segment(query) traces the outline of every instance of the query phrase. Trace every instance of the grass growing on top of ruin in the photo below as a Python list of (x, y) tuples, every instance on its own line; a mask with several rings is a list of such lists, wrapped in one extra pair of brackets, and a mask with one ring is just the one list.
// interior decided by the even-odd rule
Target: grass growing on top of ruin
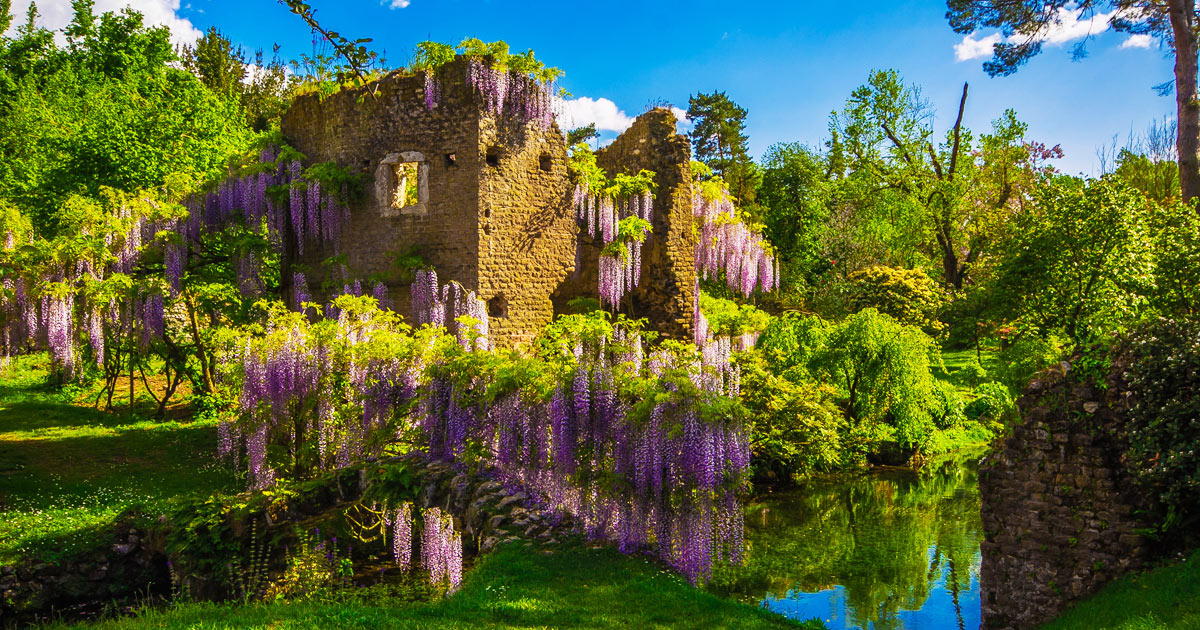
[(213, 458), (216, 441), (216, 423), (182, 418), (154, 421), (145, 414), (146, 408), (135, 407), (135, 413), (106, 413), (92, 408), (82, 392), (73, 386), (58, 390), (47, 385), (47, 355), (40, 354), (17, 358), (0, 385), (0, 564), (34, 558), (50, 562), (85, 549), (106, 537), (115, 516), (140, 504), (150, 512), (173, 497), (202, 495), (238, 489), (233, 473)]
[(591, 548), (573, 545), (548, 550), (511, 543), (486, 556), (466, 575), (460, 591), (438, 602), (398, 605), (351, 594), (345, 603), (311, 602), (264, 604), (246, 606), (223, 604), (184, 604), (161, 610), (147, 610), (140, 616), (110, 620), (91, 626), (106, 629), (171, 628), (493, 628), (806, 628), (813, 630), (825, 627), (819, 622), (797, 623), (755, 607), (712, 595), (690, 586), (685, 579), (644, 558), (623, 555), (611, 548)]
[(1057, 619), (1042, 628), (1049, 630), (1200, 630), (1200, 551), (1196, 551), (1185, 560), (1141, 573), (1128, 575), (1108, 585), (1100, 592), (1070, 609)]

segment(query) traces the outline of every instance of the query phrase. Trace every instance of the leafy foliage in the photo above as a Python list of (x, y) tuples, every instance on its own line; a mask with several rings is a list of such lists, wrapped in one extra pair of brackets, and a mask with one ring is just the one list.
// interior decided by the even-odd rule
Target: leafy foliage
[(1200, 441), (1200, 350), (1200, 323), (1186, 320), (1160, 320), (1133, 335), (1129, 344), (1131, 359), (1125, 375), (1132, 395), (1128, 418), (1129, 457), (1136, 475), (1159, 499), (1164, 509), (1162, 527), (1167, 532), (1194, 532), (1194, 525), (1200, 518), (1200, 454), (1196, 451)]
[[(754, 375), (748, 366), (746, 378), (758, 378), (756, 392), (743, 387), (743, 398), (756, 419), (756, 439), (769, 435), (780, 444), (768, 444), (774, 466), (784, 459), (779, 453), (814, 448), (819, 455), (807, 454), (798, 472), (856, 465), (867, 459), (897, 463), (932, 454), (955, 441), (938, 435), (942, 431), (960, 428), (967, 421), (961, 396), (950, 385), (935, 380), (930, 362), (937, 345), (918, 328), (904, 325), (873, 309), (867, 309), (834, 324), (816, 317), (791, 314), (774, 319), (764, 330), (757, 349), (770, 376)], [(831, 403), (841, 412), (835, 417), (826, 414)], [(987, 429), (975, 434), (990, 435)]]
[(726, 181), (735, 199), (744, 204), (752, 202), (761, 177), (756, 166), (749, 157), (747, 149), (747, 137), (744, 132), (746, 110), (729, 99), (725, 92), (714, 92), (710, 94), (700, 93), (690, 97), (687, 118), (694, 124), (689, 133), (696, 159), (711, 168), (712, 172)]
[(874, 266), (852, 273), (847, 277), (849, 292), (847, 299), (848, 306), (853, 312), (871, 307), (903, 324), (918, 327), (934, 336), (946, 328), (938, 319), (939, 312), (943, 307), (945, 298), (936, 283), (921, 269), (898, 269), (880, 266)]
[(40, 234), (54, 235), (63, 223), (59, 208), (74, 194), (98, 199), (104, 187), (130, 192), (210, 179), (220, 174), (229, 159), (245, 150), (252, 136), (237, 100), (211, 90), (187, 71), (177, 68), (165, 27), (146, 27), (140, 14), (131, 10), (94, 16), (90, 2), (76, 2), (73, 22), (65, 29), (69, 45), (60, 48), (48, 31), (36, 28), (20, 32), (14, 40), (0, 39), (0, 197), (21, 207)]
[(708, 321), (709, 331), (714, 335), (722, 335), (737, 336), (750, 333), (757, 333), (763, 330), (770, 320), (769, 315), (749, 304), (738, 304), (732, 300), (715, 297), (703, 291), (700, 296), (700, 307)]
[(1117, 182), (1102, 179), (1088, 182), (1062, 176), (1037, 191), (1038, 211), (1021, 215), (1014, 226), (994, 287), (1001, 294), (994, 299), (1009, 319), (1044, 332), (1059, 331), (1075, 342), (1110, 332), (1134, 318), (1146, 305), (1145, 297), (1153, 281), (1153, 263), (1143, 221), (1145, 203), (1136, 193)]
[(431, 41), (423, 41), (416, 45), (410, 70), (414, 72), (419, 71), (435, 71), (443, 65), (452, 61), (459, 55), (468, 58), (490, 60), (493, 68), (499, 71), (512, 71), (544, 84), (552, 83), (563, 76), (563, 71), (558, 68), (547, 66), (535, 57), (532, 48), (520, 53), (511, 53), (509, 44), (502, 40), (487, 43), (477, 38), (465, 38), (457, 46)]

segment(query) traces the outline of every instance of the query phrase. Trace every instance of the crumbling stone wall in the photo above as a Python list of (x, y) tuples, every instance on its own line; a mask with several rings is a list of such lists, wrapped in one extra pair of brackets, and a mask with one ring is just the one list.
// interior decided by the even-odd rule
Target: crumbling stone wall
[(479, 180), (480, 216), (478, 227), (478, 292), (489, 300), (489, 314), (492, 338), (514, 342), (529, 342), (555, 316), (550, 294), (574, 269), (575, 240), (578, 230), (571, 205), (571, 192), (565, 138), (555, 127), (548, 133), (528, 128), (513, 128), (513, 123), (486, 116), (481, 119), (480, 136), (483, 148), (498, 153), (498, 167), (485, 166)]
[(63, 618), (84, 618), (96, 616), (116, 606), (131, 609), (154, 596), (164, 596), (170, 593), (170, 579), (160, 536), (132, 523), (114, 524), (111, 543), (73, 557), (52, 561), (35, 561), (0, 567), (0, 627), (16, 627), (22, 625), (42, 623)]
[[(571, 519), (550, 520), (525, 492), (506, 487), (485, 474), (471, 474), (452, 464), (413, 454), (402, 457), (364, 463), (329, 475), (299, 491), (242, 514), (233, 509), (224, 517), (238, 520), (223, 543), (234, 547), (239, 541), (249, 548), (254, 522), (266, 527), (258, 532), (267, 542), (268, 570), (275, 575), (284, 569), (289, 544), (294, 545), (295, 529), (341, 515), (346, 508), (359, 501), (374, 483), (384, 483), (366, 474), (369, 467), (410, 471), (417, 493), (415, 504), (422, 509), (437, 507), (453, 516), (468, 560), (491, 551), (501, 543), (519, 541), (553, 544), (573, 535)], [(162, 517), (155, 528), (123, 523), (114, 526), (111, 542), (85, 554), (55, 562), (32, 561), (0, 568), (0, 628), (55, 619), (95, 616), (117, 601), (131, 610), (153, 595), (166, 596), (172, 592), (172, 578), (167, 562), (172, 559), (179, 582), (174, 587), (197, 599), (218, 600), (232, 596), (233, 585), (201, 570), (193, 570), (198, 560), (185, 552), (168, 559), (169, 528), (180, 526)]]
[(1148, 541), (1134, 532), (1143, 526), (1136, 513), (1147, 506), (1145, 496), (1135, 487), (1122, 459), (1127, 449), (1123, 431), (1126, 390), (1115, 376), (1104, 390), (1069, 374), (1069, 363), (1042, 374), (1028, 386), (1019, 402), (1024, 420), (998, 450), (983, 461), (980, 471), (981, 512), (985, 538), (982, 547), (981, 587), (983, 627), (991, 629), (1030, 629), (1056, 616), (1071, 603), (1091, 595), (1122, 573), (1142, 566), (1148, 556)]
[[(623, 173), (634, 174), (643, 169), (655, 171), (655, 192), (652, 234), (648, 238), (643, 252), (641, 285), (631, 293), (632, 317), (647, 317), (652, 328), (669, 337), (687, 339), (691, 338), (693, 303), (695, 296), (695, 252), (697, 237), (693, 219), (690, 161), (691, 150), (687, 138), (676, 132), (676, 118), (669, 108), (655, 108), (637, 118), (632, 126), (607, 147), (598, 152), (597, 161), (610, 177)], [(580, 241), (578, 270), (554, 295), (557, 308), (563, 310), (570, 299), (582, 295), (595, 297), (598, 280), (598, 259), (602, 244), (585, 235)]]
[[(414, 249), (438, 272), (442, 284), (453, 279), (489, 302), (491, 338), (500, 345), (529, 340), (554, 316), (549, 294), (573, 270), (576, 227), (571, 210), (565, 139), (556, 126), (543, 130), (536, 122), (521, 123), (506, 115), (498, 119), (487, 112), (465, 81), (466, 64), (460, 59), (439, 69), (441, 97), (432, 111), (424, 103), (424, 77), (392, 73), (362, 89), (341, 91), (324, 99), (312, 94), (298, 98), (282, 120), (284, 138), (313, 162), (332, 161), (361, 173), (365, 180), (364, 199), (354, 204), (338, 246), (353, 277), (383, 279), (396, 311), (409, 315), (411, 274), (394, 267), (396, 256)], [(421, 159), (422, 203), (402, 209), (392, 208), (387, 181), (389, 163)], [(299, 267), (315, 270), (319, 262), (336, 253), (327, 246), (291, 258)], [(309, 285), (317, 295), (324, 277), (309, 278)]]
[[(392, 264), (396, 256), (415, 246), (445, 279), (455, 279), (471, 289), (477, 286), (478, 241), (475, 230), (479, 207), (478, 184), (485, 157), (480, 152), (478, 109), (464, 81), (444, 81), (442, 101), (431, 111), (424, 104), (424, 80), (419, 76), (406, 78), (397, 71), (364, 88), (343, 90), (324, 98), (314, 93), (296, 98), (280, 124), (285, 140), (313, 162), (332, 161), (364, 176), (363, 199), (351, 206), (351, 219), (344, 225), (338, 247), (310, 248), (298, 257), (293, 251), (290, 261), (313, 274), (321, 261), (337, 252), (344, 254), (351, 275), (362, 278), (375, 277), (383, 280), (398, 312), (409, 313), (409, 291), (405, 276)], [(375, 184), (382, 166), (387, 157), (404, 153), (420, 153), (425, 165), (428, 200), (422, 212), (399, 214)], [(308, 277), (309, 286), (318, 296), (325, 276)], [(460, 64), (452, 64), (447, 73), (464, 71)], [(291, 274), (284, 272), (284, 284), (289, 284)], [(453, 153), (454, 165), (446, 160)]]
[[(438, 70), (441, 92), (438, 105), (429, 111), (424, 102), (424, 77), (392, 73), (362, 89), (344, 90), (323, 99), (314, 94), (298, 97), (281, 122), (285, 139), (313, 162), (332, 161), (364, 177), (363, 198), (352, 204), (350, 218), (336, 247), (310, 245), (302, 252), (286, 252), (282, 285), (289, 290), (292, 270), (306, 271), (311, 292), (319, 299), (341, 289), (339, 280), (320, 275), (321, 262), (338, 253), (343, 254), (351, 277), (383, 281), (396, 311), (409, 316), (411, 273), (394, 266), (398, 255), (416, 252), (437, 271), (441, 283), (455, 280), (487, 301), (492, 341), (501, 346), (530, 341), (573, 297), (597, 295), (599, 243), (581, 241), (572, 206), (566, 142), (560, 130), (491, 115), (465, 82), (466, 63), (460, 59)], [(690, 147), (686, 138), (674, 132), (676, 120), (669, 109), (658, 108), (638, 118), (632, 127), (598, 155), (599, 164), (611, 175), (648, 169), (657, 172), (653, 231), (643, 255), (641, 286), (629, 297), (633, 316), (649, 318), (653, 327), (671, 337), (690, 338), (695, 276), (694, 267), (695, 234), (691, 213)], [(402, 208), (393, 208), (389, 176), (394, 164), (420, 161), (420, 203)]]

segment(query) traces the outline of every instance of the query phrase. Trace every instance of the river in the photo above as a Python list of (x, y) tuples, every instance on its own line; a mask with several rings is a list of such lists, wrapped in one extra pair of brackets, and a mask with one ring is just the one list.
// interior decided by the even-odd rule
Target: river
[(759, 604), (788, 617), (799, 619), (820, 618), (832, 630), (873, 630), (978, 629), (980, 624), (979, 570), (982, 535), (976, 465), (981, 452), (944, 459), (917, 471), (891, 470), (808, 482), (798, 488), (759, 496), (748, 505), (746, 523), (747, 551), (744, 565), (719, 570), (708, 587), (716, 593)]

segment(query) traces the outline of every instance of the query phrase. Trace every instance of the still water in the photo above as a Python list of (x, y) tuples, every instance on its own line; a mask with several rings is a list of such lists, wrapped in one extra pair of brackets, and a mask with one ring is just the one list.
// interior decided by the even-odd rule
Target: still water
[(980, 624), (979, 571), (982, 534), (976, 470), (979, 453), (931, 464), (920, 472), (890, 471), (809, 483), (798, 489), (761, 496), (749, 506), (747, 517), (747, 556), (744, 566), (725, 569), (715, 576), (709, 588), (724, 595), (759, 604), (788, 617), (799, 619), (821, 618), (831, 630), (953, 629), (977, 630)]

